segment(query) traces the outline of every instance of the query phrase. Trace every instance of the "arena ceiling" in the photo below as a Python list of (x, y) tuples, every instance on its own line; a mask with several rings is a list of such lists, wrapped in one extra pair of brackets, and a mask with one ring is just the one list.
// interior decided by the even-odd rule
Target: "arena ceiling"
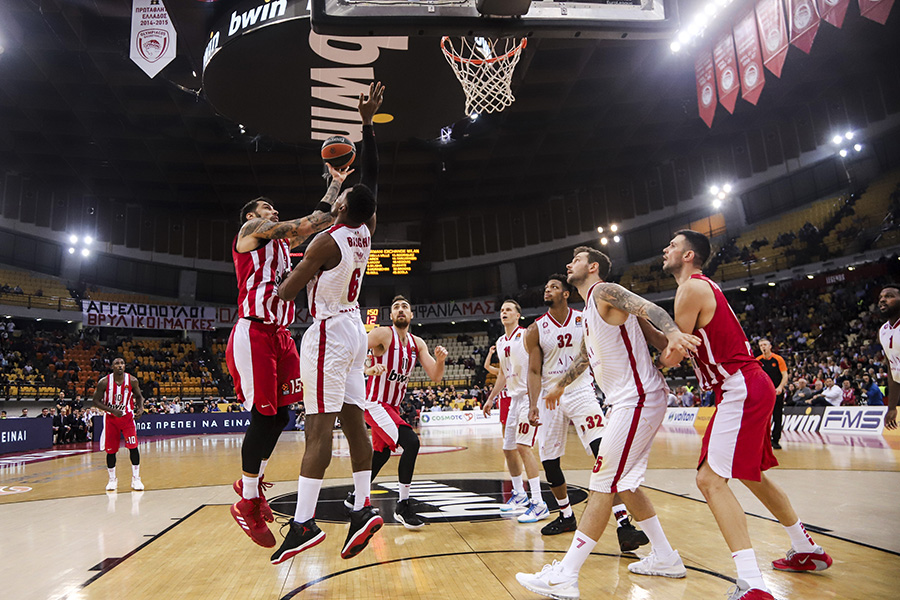
[[(744, 168), (755, 172), (805, 149), (803, 127), (812, 124), (814, 143), (822, 143), (830, 124), (868, 122), (897, 111), (900, 104), (900, 18), (895, 10), (885, 27), (861, 18), (854, 1), (841, 31), (823, 23), (810, 56), (791, 47), (781, 80), (769, 74), (758, 107), (740, 100), (733, 116), (720, 107), (711, 130), (698, 117), (692, 58), (672, 55), (666, 41), (531, 39), (515, 74), (515, 103), (503, 113), (480, 119), (450, 145), (437, 143), (440, 131), (416, 138), (381, 139), (380, 211), (393, 219), (414, 221), (444, 210), (477, 210), (487, 202), (519, 208), (522, 198), (548, 197), (597, 186), (643, 188), (651, 209), (683, 199), (683, 188), (670, 203), (665, 179), (690, 173), (694, 193), (707, 183), (700, 174)], [(200, 211), (215, 218), (229, 217), (248, 198), (264, 193), (284, 205), (309, 206), (323, 191), (317, 142), (286, 143), (248, 129), (218, 114), (206, 99), (199, 77), (211, 14), (223, 5), (190, 0), (167, 2), (179, 33), (177, 59), (151, 80), (128, 59), (131, 0), (2, 0), (0, 16), (0, 167), (58, 185), (72, 185), (91, 195), (153, 203), (176, 210)], [(447, 88), (423, 91), (421, 102), (411, 104), (423, 120), (433, 117), (428, 98), (448, 94), (463, 99), (447, 64)], [(401, 69), (377, 74), (392, 91), (416, 74)], [(690, 14), (697, 1), (679, 0), (681, 14)], [(778, 153), (767, 149), (774, 136), (782, 141)], [(761, 166), (752, 152), (765, 147)], [(663, 195), (646, 192), (659, 184)], [(735, 160), (718, 160), (723, 152)]]

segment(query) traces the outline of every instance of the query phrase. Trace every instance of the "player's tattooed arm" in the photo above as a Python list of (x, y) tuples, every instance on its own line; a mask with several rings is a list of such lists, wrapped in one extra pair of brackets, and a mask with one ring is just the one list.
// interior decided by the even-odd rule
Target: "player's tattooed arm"
[(676, 323), (665, 310), (653, 303), (631, 292), (618, 284), (610, 283), (600, 283), (595, 287), (594, 296), (595, 300), (602, 301), (618, 309), (648, 320), (665, 334), (680, 331)]
[(562, 388), (566, 387), (572, 383), (586, 371), (590, 363), (586, 345), (583, 338), (579, 354), (574, 360), (558, 385)]

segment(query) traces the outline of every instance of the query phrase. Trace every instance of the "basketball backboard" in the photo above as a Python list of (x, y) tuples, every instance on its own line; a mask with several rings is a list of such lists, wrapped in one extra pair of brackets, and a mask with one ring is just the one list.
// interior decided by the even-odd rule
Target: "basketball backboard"
[(450, 35), (463, 36), (517, 36), (622, 39), (652, 39), (671, 36), (678, 28), (677, 12), (674, 0), (598, 0), (561, 2), (545, 0), (532, 0), (526, 13), (520, 17), (485, 16), (478, 11), (477, 0), (311, 0), (312, 26), (317, 33), (332, 35), (393, 35), (420, 36)]

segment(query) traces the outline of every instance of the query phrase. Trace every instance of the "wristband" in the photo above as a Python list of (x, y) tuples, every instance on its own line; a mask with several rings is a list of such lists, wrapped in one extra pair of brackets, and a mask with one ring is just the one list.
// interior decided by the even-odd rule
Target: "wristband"
[(320, 201), (313, 210), (315, 211), (320, 211), (326, 213), (331, 213), (332, 205), (324, 201)]

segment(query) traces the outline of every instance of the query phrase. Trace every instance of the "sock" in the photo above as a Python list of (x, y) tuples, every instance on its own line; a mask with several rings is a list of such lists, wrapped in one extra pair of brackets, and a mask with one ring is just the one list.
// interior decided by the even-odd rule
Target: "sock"
[(514, 492), (520, 495), (525, 493), (524, 484), (522, 476), (512, 476), (511, 478)]
[(323, 480), (319, 479), (311, 479), (300, 476), (298, 480), (298, 492), (294, 520), (297, 523), (303, 523), (313, 518), (320, 490)]
[(557, 499), (557, 503), (560, 509), (561, 515), (565, 518), (569, 518), (573, 516), (573, 510), (572, 510), (568, 496), (567, 495), (562, 499)]
[(267, 463), (268, 463), (268, 459), (265, 459), (260, 462), (259, 474), (260, 480), (263, 477)]
[(135, 478), (139, 478), (140, 476), (140, 465), (132, 465), (132, 477)]
[(542, 502), (540, 485), (540, 478), (538, 477), (528, 479), (531, 495), (532, 503), (539, 504)]
[(401, 501), (409, 499), (410, 494), (410, 490), (411, 484), (407, 484), (399, 483), (399, 500)]
[(569, 574), (573, 574), (577, 575), (589, 555), (596, 545), (597, 541), (590, 538), (581, 531), (577, 530), (574, 535), (572, 542), (569, 549), (561, 562), (562, 569)]
[(757, 562), (754, 550), (751, 548), (731, 553), (736, 565), (738, 579), (742, 579), (749, 584), (751, 588), (759, 589), (764, 591), (768, 591)]
[(817, 547), (801, 522), (799, 521), (791, 526), (784, 528), (789, 536), (791, 541), (792, 547), (795, 551), (804, 553), (813, 551)]
[(669, 542), (659, 522), (658, 518), (655, 514), (654, 516), (645, 520), (637, 522), (637, 523), (647, 536), (651, 543), (651, 547), (657, 557), (664, 560), (672, 556), (674, 551)]
[(116, 478), (115, 468), (108, 468), (109, 479), (111, 480), (115, 480)]
[(366, 470), (353, 473), (354, 487), (354, 511), (362, 509), (368, 502), (371, 489), (371, 470)]
[(619, 528), (627, 521), (628, 517), (626, 506), (623, 504), (618, 504), (612, 507), (612, 511), (618, 523)]
[(259, 497), (259, 481), (261, 476), (253, 477), (242, 475), (242, 497), (245, 499), (254, 499)]

